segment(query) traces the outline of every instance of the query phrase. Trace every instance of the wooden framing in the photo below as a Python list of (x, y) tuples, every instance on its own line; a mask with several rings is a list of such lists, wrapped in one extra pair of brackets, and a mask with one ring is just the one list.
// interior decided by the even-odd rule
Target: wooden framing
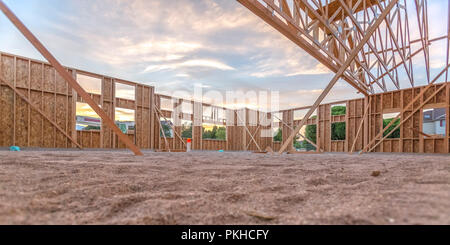
[[(106, 114), (90, 96), (77, 82), (62, 66), (56, 59), (43, 45), (14, 14), (4, 3), (4, 2), (0, 0), (0, 8), (8, 19), (10, 20), (32, 45), (39, 51), (42, 56), (46, 58), (53, 67), (66, 82), (81, 96), (102, 119), (117, 135), (122, 142), (124, 142), (129, 149), (134, 152), (135, 155), (143, 155), (139, 148), (124, 134), (121, 131), (116, 125), (114, 121)], [(13, 142), (15, 145), (15, 135), (14, 133)], [(55, 105), (56, 103), (56, 92), (55, 94)], [(56, 120), (56, 114), (55, 117)]]
[(364, 36), (357, 46), (352, 50), (350, 54), (346, 59), (346, 60), (336, 73), (334, 77), (327, 86), (310, 109), (309, 110), (305, 117), (301, 122), (294, 130), (287, 139), (287, 140), (282, 146), (279, 151), (279, 153), (283, 153), (288, 148), (290, 143), (294, 138), (299, 131), (306, 123), (308, 119), (320, 104), (329, 92), (351, 64), (369, 40), (374, 32), (378, 29), (379, 26), (387, 15), (397, 2), (397, 0), (392, 0), (389, 4), (385, 9), (383, 9), (381, 14), (371, 26), (369, 27)]
[[(65, 148), (77, 147), (70, 137), (82, 148), (124, 148), (124, 144), (119, 144), (117, 137), (108, 127), (102, 127), (100, 131), (75, 131), (76, 101), (83, 101), (74, 90), (70, 89), (64, 81), (49, 64), (43, 62), (5, 53), (0, 53), (0, 74), (6, 82), (0, 81), (0, 108), (2, 115), (0, 123), (0, 146), (10, 146), (14, 143), (22, 147)], [(382, 113), (403, 112), (401, 118), (409, 118), (400, 126), (401, 139), (386, 139), (372, 150), (378, 152), (403, 152), (448, 153), (450, 139), (448, 125), (446, 137), (428, 137), (418, 132), (423, 132), (421, 121), (421, 111), (413, 112), (413, 107), (407, 107), (416, 95), (421, 95), (414, 107), (415, 109), (422, 104), (424, 109), (439, 108), (447, 108), (447, 121), (450, 99), (450, 83), (432, 83), (428, 90), (424, 91), (425, 87), (419, 87), (376, 94), (363, 98), (318, 105), (317, 118), (309, 117), (305, 125), (316, 125), (317, 133), (316, 146), (324, 152), (345, 152), (360, 151), (382, 131)], [(212, 105), (173, 98), (165, 95), (155, 94), (153, 87), (126, 81), (128, 85), (133, 84), (136, 89), (135, 100), (126, 100), (116, 97), (115, 84), (124, 80), (65, 67), (75, 79), (78, 73), (102, 78), (102, 91), (100, 95), (90, 94), (102, 107), (107, 114), (113, 117), (117, 105), (135, 109), (136, 130), (128, 135), (136, 144), (144, 149), (183, 151), (186, 139), (181, 139), (181, 130), (172, 138), (165, 139), (160, 134), (160, 125), (159, 118), (170, 118), (177, 117), (201, 125), (205, 122), (211, 123), (210, 119), (204, 120), (202, 115), (203, 107)], [(240, 110), (241, 121), (237, 116), (238, 111), (226, 109), (226, 121), (221, 120), (215, 122), (227, 128), (227, 140), (214, 140), (202, 139), (202, 126), (193, 126), (192, 150), (260, 151), (269, 147), (278, 151), (288, 138), (286, 136), (282, 142), (273, 142), (272, 137), (263, 137), (261, 131), (272, 127), (261, 123), (261, 114), (272, 120), (277, 117), (275, 112), (266, 114), (248, 109)], [(303, 121), (293, 117), (296, 110), (306, 110), (312, 107), (308, 106), (280, 111), (282, 117), (278, 125), (288, 132)], [(330, 141), (330, 125), (335, 122), (345, 122), (347, 126), (346, 140), (342, 141)], [(15, 88), (48, 118), (52, 123), (22, 100), (6, 83), (15, 84)], [(330, 112), (332, 107), (339, 104), (347, 105), (346, 115), (331, 116)], [(174, 111), (161, 110), (161, 98), (170, 99), (174, 105)], [(175, 105), (184, 102), (193, 106), (189, 112), (175, 110)], [(63, 131), (56, 129), (55, 124)]]
[[(183, 120), (192, 120), (192, 150), (261, 151), (269, 147), (280, 153), (293, 150), (293, 139), (304, 125), (316, 125), (317, 138), (313, 141), (306, 139), (320, 151), (329, 152), (352, 152), (356, 151), (393, 152), (450, 153), (450, 127), (449, 123), (450, 97), (450, 86), (448, 80), (450, 27), (447, 36), (429, 39), (426, 1), (414, 1), (420, 38), (412, 41), (409, 32), (409, 23), (405, 0), (385, 0), (381, 1), (363, 0), (310, 1), (304, 0), (280, 0), (237, 0), (242, 4), (299, 46), (336, 74), (312, 106), (283, 110), (278, 126), (283, 128), (283, 142), (273, 142), (273, 138), (264, 136), (263, 131), (272, 129), (262, 122), (264, 117), (274, 120), (275, 112), (269, 113), (247, 109), (235, 110), (154, 93), (154, 87), (72, 68), (64, 68), (0, 0), (0, 8), (6, 15), (50, 63), (43, 62), (0, 52), (0, 129), (0, 146), (11, 146), (55, 148), (130, 148), (135, 154), (140, 155), (140, 148), (175, 152), (184, 150), (186, 146), (179, 123)], [(431, 137), (423, 131), (423, 109), (446, 108), (445, 137)], [(76, 131), (76, 106), (77, 102), (88, 103), (102, 119), (100, 131)], [(336, 82), (341, 78), (346, 81), (365, 97), (357, 99), (321, 104), (324, 98)], [(447, 55), (446, 66), (436, 78), (431, 81), (430, 72), (430, 44), (440, 40), (447, 40)], [(133, 109), (135, 117), (135, 129), (124, 134), (115, 126), (116, 108)], [(202, 139), (202, 123), (210, 123), (226, 126), (227, 135), (226, 140)], [(391, 139), (384, 133), (389, 126), (383, 128), (383, 113), (398, 113), (401, 121), (397, 127), (400, 131), (400, 138)], [(418, 53), (424, 56), (427, 86), (417, 87), (413, 70), (413, 59)], [(101, 80), (101, 94), (87, 93), (76, 81), (79, 74), (95, 77)], [(337, 122), (346, 122), (346, 139), (337, 141), (331, 140), (331, 125)], [(116, 84), (123, 84), (133, 87), (135, 94), (134, 98), (119, 98)], [(172, 128), (175, 137), (167, 137), (162, 131), (161, 118), (171, 118), (175, 124)], [(206, 117), (202, 114), (208, 107), (224, 111), (225, 118)], [(330, 111), (335, 104), (346, 104), (346, 115), (333, 116)], [(401, 90), (398, 75), (402, 68), (412, 87)], [(301, 120), (295, 120), (294, 113), (298, 110), (309, 110)], [(171, 100), (172, 110), (161, 108), (161, 99)], [(184, 112), (181, 105), (185, 102), (192, 106), (192, 111)], [(391, 80), (394, 90), (388, 91), (387, 81)], [(445, 83), (435, 83), (445, 73)], [(311, 117), (316, 110), (317, 118)], [(412, 43), (417, 43), (414, 51)]]

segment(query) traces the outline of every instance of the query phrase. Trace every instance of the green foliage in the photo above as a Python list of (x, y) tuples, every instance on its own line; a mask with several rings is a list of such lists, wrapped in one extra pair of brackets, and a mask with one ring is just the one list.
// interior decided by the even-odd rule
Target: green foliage
[(306, 128), (305, 133), (305, 137), (308, 138), (308, 139), (316, 144), (316, 137), (317, 129), (316, 125), (307, 125)]
[(216, 139), (222, 140), (226, 140), (226, 129), (225, 127), (221, 127), (220, 129), (219, 127), (216, 133)]
[(282, 128), (279, 128), (276, 133), (274, 137), (273, 136), (273, 141), (276, 142), (281, 142), (282, 140)]
[(213, 139), (222, 140), (226, 140), (226, 128), (224, 127), (220, 127), (214, 126), (212, 130), (206, 130), (203, 127), (202, 134), (203, 139)]
[[(400, 120), (401, 119), (397, 119), (397, 121), (396, 121), (384, 132), (383, 136), (385, 136), (391, 132), (398, 124), (399, 126)], [(400, 128), (398, 128), (390, 135), (386, 138), (400, 138)], [(395, 118), (392, 118), (388, 119), (384, 119), (383, 122), (383, 128), (384, 128)]]
[(346, 138), (346, 123), (344, 122), (339, 122), (337, 123), (333, 123), (331, 126), (331, 140), (345, 140)]
[(99, 126), (88, 126), (84, 128), (83, 127), (83, 131), (100, 130), (101, 130), (101, 127)]
[(335, 106), (331, 108), (331, 115), (345, 115), (346, 113), (346, 106)]
[[(172, 131), (170, 126), (165, 123), (166, 122), (161, 121), (161, 125), (164, 131), (164, 133), (166, 137), (166, 138), (170, 138), (174, 137), (172, 135)], [(164, 136), (161, 130), (160, 131), (160, 137), (164, 137)]]
[(192, 140), (192, 124), (188, 126), (187, 125), (183, 125), (182, 128), (181, 137), (184, 138), (191, 138)]

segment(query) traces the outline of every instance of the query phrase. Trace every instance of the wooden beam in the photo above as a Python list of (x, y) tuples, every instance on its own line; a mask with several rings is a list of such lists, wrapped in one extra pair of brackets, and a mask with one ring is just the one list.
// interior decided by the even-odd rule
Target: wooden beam
[[(252, 12), (274, 28), (297, 45), (333, 72), (337, 72), (340, 68), (335, 64), (334, 64), (330, 58), (325, 56), (321, 51), (321, 50), (311, 44), (307, 41), (303, 39), (298, 36), (298, 31), (277, 18), (275, 18), (269, 10), (259, 2), (256, 0), (236, 0)], [(344, 80), (348, 82), (352, 86), (360, 92), (366, 96), (370, 95), (366, 90), (362, 88), (363, 84), (359, 83), (350, 77), (344, 74)]]
[(356, 145), (356, 143), (361, 132), (365, 121), (364, 119), (367, 117), (371, 103), (371, 97), (369, 97), (369, 100), (367, 106), (366, 106), (364, 114), (362, 118), (361, 117), (361, 122), (359, 126), (354, 140), (351, 148), (350, 153), (351, 154), (353, 153)]
[[(240, 117), (238, 112), (236, 110), (236, 113), (238, 120), (242, 122), (243, 124), (244, 122), (244, 127), (249, 135), (256, 145), (259, 151), (262, 152), (262, 150), (257, 142), (254, 138), (249, 130), (245, 124), (245, 121), (242, 121), (241, 117)], [(246, 112), (246, 109), (244, 109), (244, 112)], [(244, 149), (247, 150), (247, 149), (248, 148)]]
[[(259, 128), (260, 130), (261, 125), (258, 125), (258, 126), (255, 131), (252, 135), (254, 135), (251, 137), (255, 137), (258, 132)], [(246, 149), (248, 149), (251, 143), (251, 141), (249, 142), (248, 143), (246, 147)]]
[[(173, 126), (174, 125), (170, 125), (169, 123), (169, 125), (174, 132), (174, 133), (179, 139), (183, 144), (186, 149), (187, 149), (187, 145), (186, 144), (182, 138), (178, 133)], [(159, 113), (160, 118), (162, 116), (166, 122), (166, 124), (169, 120), (163, 115)], [(159, 111), (160, 112), (158, 108), (155, 107), (155, 109)]]
[[(445, 88), (446, 88), (446, 84), (443, 84), (442, 86), (431, 95), (424, 101), (415, 109), (395, 127), (385, 136), (377, 143), (372, 147), (369, 150), (369, 152), (376, 148), (379, 144), (380, 144), (388, 137), (405, 122), (410, 118), (430, 100), (438, 93)], [(406, 107), (399, 115), (403, 114), (406, 109), (410, 107)], [(396, 121), (397, 120), (399, 116), (397, 116), (392, 122)], [(381, 133), (384, 134), (385, 130), (386, 132), (386, 127)], [(418, 95), (419, 99), (421, 95)]]
[[(170, 147), (167, 140), (165, 133), (160, 120), (159, 121), (159, 127), (163, 136), (163, 137), (165, 141), (166, 150), (168, 150), (168, 152), (171, 152)], [(153, 109), (155, 109), (155, 113), (159, 116), (159, 119), (161, 115), (156, 111), (156, 107)], [(159, 137), (159, 133), (158, 132), (157, 137)]]
[(119, 129), (115, 123), (97, 104), (89, 95), (78, 83), (65, 69), (57, 60), (43, 45), (31, 32), (5, 4), (2, 0), (0, 0), (0, 8), (5, 15), (30, 42), (40, 53), (55, 69), (60, 75), (71, 87), (77, 91), (78, 95), (82, 97), (89, 105), (101, 118), (118, 136), (121, 141), (125, 143), (125, 144), (134, 154), (139, 156), (143, 155), (139, 148)]
[[(367, 151), (367, 150), (378, 138), (382, 137), (382, 136), (387, 129), (395, 123), (406, 110), (414, 105), (414, 103), (424, 95), (427, 90), (433, 86), (433, 85), (439, 78), (441, 76), (447, 71), (450, 66), (449, 64), (448, 66), (443, 69), (425, 88), (421, 89), (421, 92), (402, 110), (400, 114), (395, 117), (383, 130), (366, 145), (362, 151), (362, 153)], [(376, 144), (375, 147), (381, 143), (386, 137), (382, 139), (381, 140), (381, 141)], [(419, 106), (423, 108), (423, 105)], [(394, 131), (393, 129), (391, 133)], [(374, 148), (373, 146), (371, 150)], [(409, 114), (412, 115), (413, 113)]]
[(369, 40), (371, 36), (383, 21), (385, 17), (395, 5), (399, 0), (392, 0), (389, 4), (383, 11), (382, 13), (375, 22), (369, 29), (362, 40), (361, 40), (357, 46), (352, 52), (343, 65), (336, 74), (313, 105), (305, 116), (289, 137), (287, 141), (283, 144), (279, 151), (279, 154), (283, 153), (287, 148), (289, 144), (295, 136), (307, 121), (326, 96), (353, 61), (358, 54)]
[(417, 129), (410, 127), (406, 128), (409, 129), (420, 134), (421, 135), (422, 135), (426, 137), (432, 138), (433, 136), (427, 134)]
[(27, 103), (30, 104), (28, 105), (40, 114), (40, 115), (48, 121), (59, 131), (65, 136), (73, 142), (79, 149), (83, 149), (82, 146), (77, 143), (71, 136), (67, 134), (67, 132), (60, 127), (52, 120), (42, 111), (39, 108), (32, 104), (30, 100), (26, 96), (21, 93), (12, 85), (7, 82), (5, 78), (4, 80), (3, 77), (0, 77), (0, 81), (5, 84), (9, 87), (22, 99)]
[[(323, 151), (324, 150), (319, 147), (313, 142), (299, 132), (298, 134), (302, 137), (309, 143), (315, 147), (318, 151), (323, 152)], [(273, 116), (279, 120), (280, 120), (281, 123), (284, 124), (284, 125), (292, 130), (294, 130), (294, 128), (293, 128), (281, 119), (274, 115), (271, 116)]]

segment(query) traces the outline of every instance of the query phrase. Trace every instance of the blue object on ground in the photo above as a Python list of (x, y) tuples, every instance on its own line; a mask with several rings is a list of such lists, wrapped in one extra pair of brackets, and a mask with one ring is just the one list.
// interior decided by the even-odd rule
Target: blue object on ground
[(224, 152), (224, 150), (219, 150), (219, 152)]
[(11, 146), (10, 149), (10, 151), (19, 152), (20, 151), (20, 147), (16, 146)]

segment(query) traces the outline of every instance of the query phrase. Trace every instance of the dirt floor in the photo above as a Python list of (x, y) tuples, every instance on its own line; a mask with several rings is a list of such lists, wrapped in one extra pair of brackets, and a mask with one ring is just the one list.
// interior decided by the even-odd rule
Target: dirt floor
[(300, 154), (276, 156), (250, 153), (229, 153), (207, 152), (183, 153), (147, 153), (145, 157), (134, 157), (128, 152), (90, 151), (30, 151), (14, 152), (0, 151), (0, 224), (450, 224), (450, 155), (388, 154), (367, 154), (363, 156), (343, 154)]

